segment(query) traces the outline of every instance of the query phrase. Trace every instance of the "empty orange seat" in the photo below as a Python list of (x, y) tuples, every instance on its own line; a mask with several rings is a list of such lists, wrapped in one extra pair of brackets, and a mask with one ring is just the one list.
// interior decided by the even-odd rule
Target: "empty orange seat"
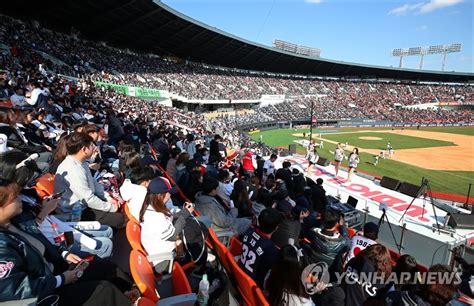
[(257, 286), (253, 279), (248, 276), (239, 266), (230, 252), (226, 253), (228, 263), (230, 267), (231, 273), (235, 281), (241, 296), (244, 301), (245, 301), (246, 305), (259, 305), (256, 294), (255, 293)]

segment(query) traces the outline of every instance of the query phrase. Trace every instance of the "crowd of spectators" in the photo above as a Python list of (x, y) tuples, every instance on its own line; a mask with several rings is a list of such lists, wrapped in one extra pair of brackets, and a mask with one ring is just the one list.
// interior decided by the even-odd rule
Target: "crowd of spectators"
[[(315, 181), (305, 176), (304, 169), (287, 161), (277, 167), (277, 152), (240, 134), (235, 128), (239, 122), (233, 118), (206, 119), (201, 115), (127, 96), (95, 86), (87, 76), (74, 82), (48, 70), (63, 69), (35, 52), (41, 50), (73, 65), (71, 70), (82, 76), (94, 70), (116, 70), (122, 73), (141, 73), (155, 68), (140, 56), (86, 42), (70, 44), (75, 38), (29, 27), (15, 21), (2, 22), (2, 27), (7, 29), (9, 52), (3, 53), (0, 64), (0, 93), (7, 98), (16, 95), (10, 105), (0, 107), (0, 255), (3, 264), (0, 277), (0, 302), (24, 299), (40, 300), (56, 296), (60, 305), (82, 304), (99, 305), (131, 305), (139, 294), (130, 277), (110, 260), (113, 248), (113, 236), (124, 229), (127, 218), (122, 211), (125, 204), (142, 228), (141, 238), (143, 246), (149, 253), (174, 251), (186, 232), (197, 238), (204, 225), (218, 232), (231, 232), (241, 240), (242, 248), (239, 265), (266, 294), (271, 305), (311, 305), (315, 304), (354, 305), (401, 305), (408, 300), (420, 305), (444, 305), (450, 301), (468, 304), (473, 295), (469, 285), (473, 265), (463, 264), (464, 279), (460, 287), (450, 284), (400, 286), (381, 279), (369, 285), (351, 282), (334, 283), (336, 272), (348, 271), (391, 273), (392, 267), (388, 248), (377, 242), (378, 226), (367, 222), (362, 232), (350, 239), (342, 213), (329, 206), (322, 179)], [(315, 292), (303, 287), (301, 276), (306, 264), (324, 262), (329, 269), (330, 283), (319, 283)], [(33, 187), (45, 173), (55, 174), (54, 196), (40, 198)], [(183, 260), (194, 261), (198, 266), (205, 266), (207, 259), (205, 244), (190, 244)], [(70, 242), (57, 232), (67, 227), (69, 221), (94, 223), (92, 228), (80, 229)], [(222, 72), (214, 75), (221, 84), (239, 83), (242, 78), (255, 85), (253, 76)], [(416, 272), (415, 258), (400, 257), (393, 269), (396, 273)], [(303, 90), (297, 79), (258, 78), (270, 88), (282, 83)], [(152, 261), (156, 273), (167, 273), (169, 260)], [(164, 176), (170, 177), (193, 204), (177, 198), (171, 181)], [(336, 82), (320, 82), (322, 92), (341, 88)], [(446, 266), (434, 265), (430, 271), (449, 272)], [(358, 116), (358, 111), (344, 108), (346, 116)], [(326, 111), (327, 117), (343, 115), (336, 110)], [(111, 61), (103, 48), (116, 54)], [(151, 57), (158, 66), (167, 64), (161, 60)], [(96, 255), (96, 259), (86, 263), (88, 255)], [(180, 83), (190, 76), (180, 73)], [(200, 212), (199, 219), (193, 217), (196, 209)], [(275, 107), (275, 116), (284, 110)], [(358, 240), (367, 242), (362, 248)]]
[[(315, 114), (320, 119), (350, 119), (355, 118), (393, 121), (399, 123), (417, 123), (422, 124), (437, 123), (445, 118), (448, 123), (473, 122), (472, 110), (454, 111), (442, 110), (408, 111), (402, 107), (416, 104), (442, 102), (472, 102), (473, 92), (472, 86), (432, 84), (405, 84), (397, 83), (335, 80), (323, 80), (305, 77), (276, 75), (254, 72), (247, 72), (161, 58), (150, 54), (139, 54), (106, 46), (105, 43), (98, 43), (81, 39), (78, 34), (66, 35), (46, 30), (5, 17), (0, 25), (3, 40), (11, 46), (10, 51), (15, 54), (23, 52), (34, 60), (43, 52), (61, 61), (60, 63), (42, 59), (42, 71), (51, 70), (65, 74), (82, 77), (87, 80), (99, 80), (119, 84), (161, 89), (189, 99), (202, 100), (211, 100), (258, 99), (263, 95), (285, 95), (288, 100), (282, 103), (265, 107), (259, 112), (269, 119), (278, 120), (307, 120), (310, 104), (314, 102)], [(250, 119), (237, 115), (237, 120), (246, 123), (259, 122), (258, 116), (253, 114)], [(20, 37), (29, 37), (21, 41)], [(21, 74), (14, 77), (21, 78)]]

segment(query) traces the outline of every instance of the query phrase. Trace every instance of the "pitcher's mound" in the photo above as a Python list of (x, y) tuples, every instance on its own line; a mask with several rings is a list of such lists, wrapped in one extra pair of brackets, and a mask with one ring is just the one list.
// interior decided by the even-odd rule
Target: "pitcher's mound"
[(379, 137), (367, 136), (366, 136), (357, 137), (360, 139), (363, 140), (381, 140), (383, 139)]

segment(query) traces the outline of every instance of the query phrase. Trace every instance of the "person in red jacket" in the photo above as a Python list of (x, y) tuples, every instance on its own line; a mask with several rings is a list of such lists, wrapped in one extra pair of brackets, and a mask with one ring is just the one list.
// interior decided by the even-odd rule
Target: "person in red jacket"
[(243, 168), (244, 172), (244, 175), (250, 177), (254, 176), (254, 173), (255, 169), (253, 163), (253, 159), (252, 152), (249, 150), (248, 149), (242, 159)]

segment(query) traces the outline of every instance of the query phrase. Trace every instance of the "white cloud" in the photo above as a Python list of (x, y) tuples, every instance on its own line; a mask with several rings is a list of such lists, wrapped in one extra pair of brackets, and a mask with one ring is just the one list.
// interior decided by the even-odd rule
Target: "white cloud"
[(424, 31), (428, 29), (428, 26), (426, 25), (422, 25), (418, 27), (415, 29), (418, 31)]
[(397, 15), (398, 16), (403, 15), (416, 10), (425, 4), (423, 3), (418, 3), (414, 4), (405, 4), (396, 8), (395, 8), (390, 11), (389, 10), (389, 14)]
[(305, 0), (306, 3), (317, 4), (319, 4), (324, 1), (322, 0)]
[(430, 2), (423, 5), (420, 10), (419, 13), (428, 13), (435, 10), (440, 9), (458, 4), (464, 1), (462, 0), (431, 0)]
[[(404, 15), (410, 13), (419, 14), (423, 14), (431, 12), (438, 9), (442, 9), (448, 7), (458, 4), (465, 0), (430, 0), (429, 2), (425, 2), (413, 4), (405, 4), (395, 8), (389, 11), (389, 14), (399, 16)], [(311, 1), (307, 0), (305, 1)]]

